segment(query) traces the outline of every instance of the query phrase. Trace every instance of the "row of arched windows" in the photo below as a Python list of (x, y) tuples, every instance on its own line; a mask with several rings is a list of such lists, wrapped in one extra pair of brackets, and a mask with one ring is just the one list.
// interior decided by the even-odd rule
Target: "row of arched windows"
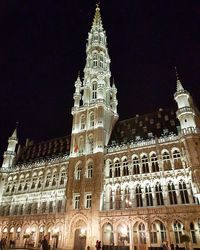
[[(136, 207), (153, 206), (160, 206), (169, 204), (174, 205), (179, 203), (184, 204), (190, 204), (189, 193), (192, 194), (191, 187), (188, 188), (183, 180), (180, 180), (177, 186), (175, 187), (174, 183), (170, 181), (167, 184), (167, 190), (165, 190), (168, 195), (164, 198), (163, 193), (163, 189), (162, 185), (158, 182), (153, 187), (147, 184), (143, 189), (139, 183), (136, 187), (131, 190), (128, 186), (123, 190), (118, 186), (114, 191), (110, 189), (109, 196), (105, 194), (106, 199), (109, 200), (109, 209), (120, 209)], [(192, 202), (195, 202), (195, 199), (193, 197)], [(178, 199), (178, 195), (180, 195), (180, 199)], [(190, 192), (187, 191), (190, 190)]]
[(131, 164), (128, 160), (127, 157), (123, 157), (121, 161), (119, 160), (121, 159), (116, 159), (112, 161), (108, 159), (106, 162), (106, 168), (110, 170), (108, 171), (107, 172), (107, 176), (111, 177), (115, 177), (126, 176), (131, 174), (135, 175), (136, 174), (144, 173), (157, 172), (162, 170), (160, 162), (162, 162), (163, 170), (171, 170), (172, 168), (177, 169), (181, 168), (183, 167), (183, 163), (181, 159), (181, 155), (179, 150), (175, 149), (177, 150), (172, 151), (172, 159), (168, 151), (164, 151), (160, 157), (160, 161), (158, 161), (158, 157), (156, 153), (152, 152), (149, 156), (149, 158), (147, 154), (143, 154), (139, 157), (138, 155), (133, 155), (132, 157)]
[(42, 189), (60, 186), (65, 186), (66, 182), (66, 171), (67, 170), (63, 169), (60, 172), (56, 171), (50, 172), (52, 171), (48, 171), (45, 173), (41, 171), (37, 174), (35, 171), (32, 175), (32, 173), (21, 174), (18, 179), (18, 176), (11, 177), (8, 177), (7, 183), (5, 186), (5, 192), (8, 193), (10, 192), (13, 193), (21, 192), (34, 191), (38, 189)]

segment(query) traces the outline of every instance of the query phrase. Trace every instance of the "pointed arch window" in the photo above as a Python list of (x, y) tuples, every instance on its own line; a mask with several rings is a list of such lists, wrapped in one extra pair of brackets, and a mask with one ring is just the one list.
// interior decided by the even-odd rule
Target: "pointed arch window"
[(163, 223), (161, 221), (160, 223), (160, 232), (161, 242), (166, 241), (167, 240), (166, 229)]
[(142, 186), (138, 185), (136, 187), (136, 206), (139, 207), (143, 207), (142, 192), (141, 187)]
[(135, 174), (139, 174), (140, 172), (139, 165), (139, 161), (138, 157), (135, 156), (132, 161), (133, 165), (133, 172), (134, 176)]
[(49, 187), (51, 178), (51, 173), (48, 173), (46, 177), (46, 180), (45, 187)]
[(160, 205), (164, 205), (163, 192), (162, 191), (161, 184), (159, 183), (157, 183), (155, 187), (155, 192), (157, 204), (159, 206)]
[(189, 202), (189, 198), (186, 183), (181, 180), (179, 183), (179, 190), (181, 198), (182, 204), (188, 204)]
[(177, 197), (175, 187), (173, 183), (171, 182), (169, 182), (168, 185), (168, 192), (169, 196), (170, 204), (177, 204)]
[(97, 99), (97, 83), (95, 80), (92, 84), (92, 99), (93, 101)]
[(126, 158), (122, 161), (123, 169), (123, 176), (128, 176), (129, 175), (128, 162)]
[(64, 181), (66, 177), (66, 173), (67, 172), (63, 171), (61, 173), (60, 181), (60, 185), (64, 185)]
[(93, 153), (94, 147), (94, 143), (93, 134), (90, 134), (88, 137), (88, 142), (89, 146), (88, 150), (89, 148), (89, 153)]
[(152, 172), (158, 172), (159, 170), (158, 160), (156, 154), (155, 153), (151, 155), (151, 164)]
[(153, 206), (153, 200), (151, 187), (152, 186), (148, 185), (145, 187), (145, 191), (146, 201), (147, 206)]
[(174, 224), (174, 232), (176, 244), (180, 244), (181, 243), (181, 239), (180, 241), (183, 231), (183, 226), (180, 222), (176, 221)]
[(149, 166), (148, 159), (146, 155), (143, 155), (141, 159), (142, 165), (142, 173), (149, 173)]
[(114, 176), (116, 177), (120, 177), (120, 164), (119, 160), (116, 160), (114, 164), (114, 170), (115, 168)]

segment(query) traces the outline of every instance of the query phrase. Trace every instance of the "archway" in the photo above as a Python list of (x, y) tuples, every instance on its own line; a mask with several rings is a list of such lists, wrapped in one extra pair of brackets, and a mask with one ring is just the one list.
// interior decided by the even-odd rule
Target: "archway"
[(86, 230), (82, 228), (79, 228), (75, 230), (74, 235), (74, 250), (85, 250), (86, 244)]
[(107, 246), (113, 245), (114, 241), (113, 231), (113, 227), (110, 223), (106, 223), (105, 225), (104, 223), (103, 229), (102, 240), (104, 244), (105, 245), (109, 245)]

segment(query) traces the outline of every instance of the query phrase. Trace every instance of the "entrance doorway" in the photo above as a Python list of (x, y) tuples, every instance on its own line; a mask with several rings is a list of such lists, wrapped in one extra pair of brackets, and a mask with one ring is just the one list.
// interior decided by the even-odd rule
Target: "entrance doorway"
[(75, 230), (74, 241), (74, 250), (85, 250), (86, 246), (86, 231), (84, 234), (81, 229), (77, 229)]

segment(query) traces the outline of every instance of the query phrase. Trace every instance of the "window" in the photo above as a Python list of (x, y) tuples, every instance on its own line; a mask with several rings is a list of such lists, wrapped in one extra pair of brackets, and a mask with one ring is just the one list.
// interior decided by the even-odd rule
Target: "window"
[(46, 212), (46, 202), (42, 202), (42, 207), (41, 212), (44, 213)]
[(53, 211), (53, 201), (50, 201), (49, 204), (49, 213), (52, 213)]
[(145, 225), (142, 223), (140, 223), (139, 226), (139, 242), (142, 244), (146, 244), (146, 237), (145, 233), (146, 229), (145, 231)]
[(92, 195), (91, 194), (87, 194), (86, 197), (86, 206), (85, 204), (86, 208), (91, 208), (92, 199)]
[(171, 165), (170, 156), (168, 152), (166, 150), (162, 155), (163, 162), (163, 166), (165, 171), (167, 170), (171, 170), (172, 169)]
[(123, 176), (125, 176), (129, 175), (128, 163), (127, 159), (124, 159), (122, 163), (123, 167)]
[(166, 241), (167, 237), (166, 233), (166, 229), (163, 223), (161, 221), (160, 224), (160, 230), (161, 242)]
[(143, 155), (141, 159), (142, 165), (142, 173), (149, 173), (149, 168), (148, 159), (146, 155)]
[(164, 205), (163, 192), (162, 191), (161, 184), (159, 183), (157, 183), (155, 187), (155, 194), (158, 207), (160, 205)]
[(104, 69), (103, 68), (104, 64), (104, 60), (103, 55), (100, 55), (100, 68)]
[(94, 127), (94, 113), (91, 113), (90, 116), (90, 127)]
[(131, 208), (132, 204), (132, 202), (130, 200), (130, 192), (129, 187), (126, 187), (125, 190), (125, 208)]
[(51, 173), (48, 173), (46, 179), (45, 187), (49, 187), (51, 178)]
[(136, 203), (137, 207), (143, 207), (142, 192), (141, 187), (142, 186), (138, 185), (136, 187)]
[(119, 209), (121, 209), (121, 189), (119, 186), (116, 190), (115, 200), (116, 204), (115, 203), (116, 206), (114, 207), (118, 210)]
[(192, 243), (196, 244), (197, 242), (196, 231), (194, 227), (194, 224), (192, 223), (190, 223), (190, 231), (192, 242)]
[(87, 172), (87, 176), (88, 178), (92, 178), (93, 170), (93, 165), (94, 164), (90, 163), (89, 162)]
[(114, 164), (114, 171), (115, 169), (114, 176), (116, 177), (120, 177), (120, 164), (119, 160), (116, 160)]
[(14, 210), (14, 215), (17, 215), (18, 214), (19, 206), (20, 205), (15, 205)]
[(183, 182), (182, 179), (179, 183), (179, 190), (181, 198), (182, 204), (186, 204), (189, 203), (189, 198), (187, 188), (185, 182)]
[(113, 198), (113, 192), (111, 188), (110, 190), (110, 209), (113, 209), (113, 200), (114, 196)]
[(156, 224), (152, 224), (151, 226), (150, 239), (152, 244), (156, 244), (158, 242), (157, 231)]
[(155, 153), (151, 155), (151, 160), (152, 172), (158, 172), (159, 170), (158, 160), (156, 154)]
[(75, 209), (79, 209), (80, 207), (80, 195), (75, 195), (74, 200), (74, 207)]
[(180, 244), (181, 242), (180, 237), (181, 239), (183, 227), (181, 223), (176, 221), (174, 224), (174, 231), (176, 244)]
[(38, 203), (34, 203), (32, 207), (32, 210), (34, 214), (37, 214)]
[(92, 100), (96, 100), (97, 96), (97, 82), (95, 82), (97, 81), (93, 82), (92, 87)]
[(75, 176), (76, 180), (80, 180), (81, 176), (81, 168), (79, 165), (76, 170)]
[(139, 174), (140, 173), (139, 166), (139, 161), (138, 157), (135, 156), (132, 161), (133, 163), (133, 174)]
[(153, 206), (153, 200), (152, 193), (150, 185), (147, 185), (145, 188), (146, 203), (147, 206)]
[(57, 204), (57, 211), (60, 212), (62, 211), (62, 200), (59, 200)]
[(177, 204), (177, 197), (175, 187), (173, 183), (171, 182), (169, 182), (168, 185), (168, 190), (170, 202), (170, 204)]
[(27, 214), (31, 214), (32, 204), (30, 202), (27, 207)]
[(85, 116), (83, 114), (81, 117), (81, 127), (80, 125), (81, 130), (85, 129)]
[(182, 164), (180, 152), (178, 150), (174, 150), (176, 151), (173, 151), (172, 155), (174, 162), (174, 167), (175, 169), (179, 169), (183, 167)]
[(94, 53), (93, 56), (93, 67), (96, 68), (98, 64), (98, 60), (97, 53)]
[(63, 185), (64, 183), (65, 178), (66, 176), (66, 172), (62, 171), (61, 174), (60, 181), (60, 185)]
[(108, 164), (109, 166), (109, 178), (112, 178), (112, 162), (110, 160)]

